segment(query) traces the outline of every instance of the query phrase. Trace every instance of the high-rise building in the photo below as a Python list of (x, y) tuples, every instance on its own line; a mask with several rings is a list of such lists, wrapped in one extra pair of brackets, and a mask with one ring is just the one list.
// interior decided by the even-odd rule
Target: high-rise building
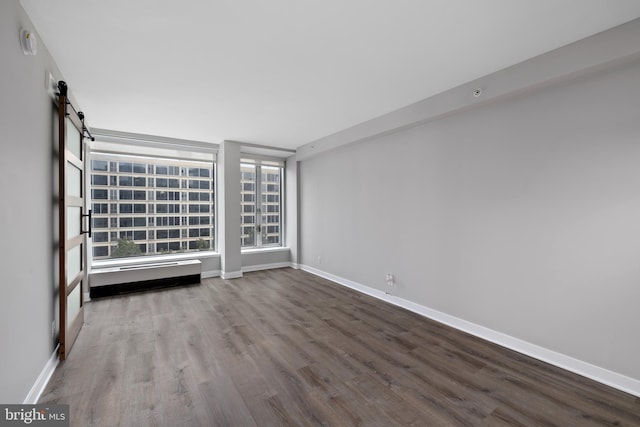
[(241, 165), (241, 247), (257, 247), (281, 245), (281, 167), (262, 164), (250, 163), (245, 160)]
[(174, 159), (149, 158), (111, 154), (93, 153), (91, 163), (91, 192), (93, 223), (93, 258), (98, 259), (204, 250), (211, 250), (214, 246), (214, 172), (212, 163)]

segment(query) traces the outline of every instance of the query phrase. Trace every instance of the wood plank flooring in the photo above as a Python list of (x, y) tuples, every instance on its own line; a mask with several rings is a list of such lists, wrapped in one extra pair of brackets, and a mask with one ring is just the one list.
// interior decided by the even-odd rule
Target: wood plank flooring
[(243, 278), (231, 280), (207, 279), (199, 285), (96, 300), (86, 305), (86, 322), (68, 359), (58, 367), (39, 403), (70, 403), (71, 426), (501, 426), (640, 426), (640, 399), (466, 334), (304, 272), (287, 268), (244, 274)]

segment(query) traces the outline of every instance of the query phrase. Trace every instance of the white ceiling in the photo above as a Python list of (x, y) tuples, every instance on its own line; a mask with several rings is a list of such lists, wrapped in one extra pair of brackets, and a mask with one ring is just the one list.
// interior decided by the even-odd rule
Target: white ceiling
[(640, 17), (639, 0), (166, 0), (20, 0), (52, 55), (92, 127), (211, 142), (230, 140), (286, 148), (294, 148), (601, 31)]

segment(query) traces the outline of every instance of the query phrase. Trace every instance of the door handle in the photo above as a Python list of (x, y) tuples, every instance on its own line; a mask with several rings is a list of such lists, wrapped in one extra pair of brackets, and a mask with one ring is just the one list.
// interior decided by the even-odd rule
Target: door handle
[(88, 214), (81, 214), (81, 217), (84, 218), (88, 217), (88, 223), (89, 225), (88, 230), (81, 230), (81, 234), (87, 234), (88, 232), (88, 237), (91, 238), (92, 236), (92, 210), (88, 210)]

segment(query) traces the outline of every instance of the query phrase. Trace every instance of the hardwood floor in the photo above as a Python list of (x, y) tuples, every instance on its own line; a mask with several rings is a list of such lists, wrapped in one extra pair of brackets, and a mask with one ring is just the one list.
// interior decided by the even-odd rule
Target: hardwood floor
[(86, 322), (68, 359), (58, 367), (39, 403), (70, 403), (71, 426), (401, 426), (640, 426), (640, 399), (482, 340), (301, 271), (290, 269), (279, 269), (245, 274), (243, 278), (231, 280), (207, 279), (200, 285), (96, 300), (86, 305)]

